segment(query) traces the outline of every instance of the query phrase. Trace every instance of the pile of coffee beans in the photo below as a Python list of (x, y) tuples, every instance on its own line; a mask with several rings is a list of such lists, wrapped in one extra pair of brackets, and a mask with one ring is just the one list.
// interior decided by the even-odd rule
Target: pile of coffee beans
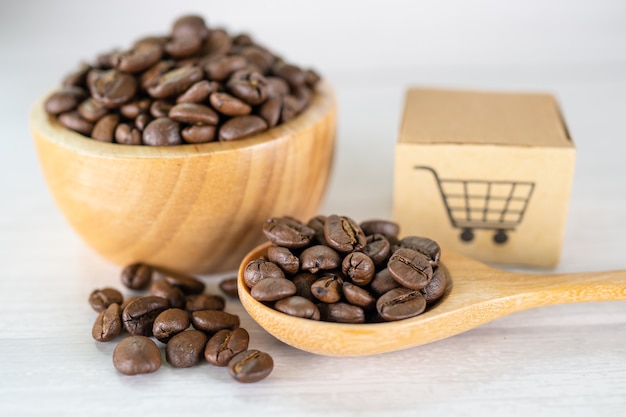
[(65, 78), (60, 89), (52, 94), (45, 102), (45, 110), (67, 128), (100, 141), (131, 145), (161, 146), (209, 142), (214, 140), (231, 141), (261, 132), (292, 119), (309, 105), (320, 77), (312, 70), (306, 70), (284, 60), (259, 44), (248, 34), (229, 35), (223, 28), (208, 28), (202, 16), (188, 15), (176, 20), (169, 34), (162, 36), (150, 36), (138, 40), (127, 50), (117, 50), (99, 55), (93, 64), (82, 64), (79, 69)]
[[(205, 293), (205, 284), (194, 277), (162, 271), (145, 264), (137, 263), (125, 267), (121, 275), (122, 283), (131, 290), (149, 290), (149, 294), (125, 299), (119, 290), (112, 288), (95, 289), (89, 296), (89, 303), (95, 311), (99, 312), (92, 329), (92, 337), (99, 342), (109, 342), (125, 331), (131, 334), (117, 344), (113, 353), (113, 364), (119, 372), (128, 375), (155, 372), (163, 364), (161, 350), (153, 338), (165, 346), (165, 359), (172, 367), (183, 368), (194, 366), (204, 360), (215, 366), (226, 367), (233, 378), (240, 382), (256, 382), (268, 376), (273, 368), (273, 358), (266, 353), (249, 348), (249, 333), (240, 326), (239, 316), (224, 311), (225, 300), (222, 296)], [(219, 287), (228, 295), (236, 295), (236, 278), (222, 280)]]
[(419, 315), (435, 303), (445, 292), (447, 279), (444, 269), (439, 266), (440, 249), (437, 243), (428, 238), (412, 236), (399, 239), (399, 226), (393, 222), (382, 220), (367, 221), (359, 224), (347, 216), (332, 215), (314, 217), (307, 224), (290, 217), (271, 218), (264, 223), (263, 231), (272, 244), (265, 255), (246, 264), (243, 277), (253, 298), (289, 315), (316, 320), (349, 323), (395, 321)]

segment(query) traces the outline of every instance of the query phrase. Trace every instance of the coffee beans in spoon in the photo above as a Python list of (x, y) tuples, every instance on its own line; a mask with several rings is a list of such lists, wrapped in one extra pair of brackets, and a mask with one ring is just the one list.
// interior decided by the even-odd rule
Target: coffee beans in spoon
[(439, 264), (441, 253), (439, 245), (429, 238), (412, 236), (399, 238), (399, 225), (386, 220), (370, 220), (359, 224), (347, 216), (315, 216), (306, 223), (290, 217), (271, 218), (266, 221), (263, 230), (269, 241), (274, 244), (267, 249), (267, 256), (253, 260), (245, 267), (243, 278), (253, 298), (289, 315), (317, 320), (351, 323), (394, 321), (417, 316), (436, 303), (445, 292), (447, 280), (445, 271)]

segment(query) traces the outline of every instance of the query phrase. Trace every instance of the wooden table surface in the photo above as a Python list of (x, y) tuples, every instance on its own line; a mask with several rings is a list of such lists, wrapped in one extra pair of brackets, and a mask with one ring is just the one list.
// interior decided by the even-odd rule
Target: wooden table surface
[[(114, 286), (120, 288), (120, 268), (105, 261), (86, 247), (57, 210), (41, 175), (27, 125), (28, 107), (59, 79), (68, 64), (55, 62), (52, 74), (20, 46), (42, 50), (52, 45), (45, 35), (27, 37), (28, 21), (20, 39), (3, 27), (0, 56), (12, 56), (14, 65), (0, 65), (0, 80), (3, 148), (0, 152), (0, 322), (0, 416), (93, 416), (117, 413), (147, 415), (252, 415), (256, 416), (331, 415), (374, 415), (623, 416), (626, 412), (626, 302), (575, 304), (540, 308), (511, 315), (449, 339), (398, 352), (358, 358), (329, 358), (299, 351), (272, 338), (250, 319), (237, 301), (228, 300), (226, 310), (240, 315), (242, 324), (251, 333), (251, 346), (271, 353), (276, 367), (268, 379), (256, 384), (238, 384), (224, 370), (205, 364), (189, 369), (174, 369), (165, 364), (156, 374), (127, 377), (117, 373), (110, 362), (114, 343), (98, 344), (89, 335), (95, 315), (86, 300), (95, 287)], [(626, 61), (623, 47), (612, 64), (593, 62), (546, 62), (530, 66), (440, 65), (377, 68), (355, 71), (348, 68), (331, 68), (325, 75), (336, 88), (340, 109), (337, 153), (330, 187), (320, 213), (346, 214), (358, 220), (391, 217), (393, 151), (402, 108), (403, 92), (408, 85), (437, 86), (552, 92), (557, 95), (578, 151), (575, 175), (561, 260), (554, 272), (598, 271), (608, 269), (626, 269)], [(216, 291), (220, 276), (203, 277), (210, 291)]]

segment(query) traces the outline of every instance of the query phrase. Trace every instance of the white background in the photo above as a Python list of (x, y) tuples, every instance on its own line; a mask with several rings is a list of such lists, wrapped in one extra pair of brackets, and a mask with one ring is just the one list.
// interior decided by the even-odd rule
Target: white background
[[(114, 47), (124, 47), (140, 36), (166, 32), (175, 16), (193, 11), (204, 15), (211, 26), (222, 26), (233, 32), (245, 31), (295, 63), (314, 67), (336, 87), (339, 109), (338, 148), (330, 188), (320, 212), (345, 214), (359, 220), (390, 217), (393, 156), (405, 88), (411, 85), (551, 92), (557, 96), (579, 152), (561, 261), (556, 271), (567, 272), (626, 268), (626, 2), (618, 0), (570, 1), (513, 0), (509, 1), (162, 1), (1, 1), (0, 6), (0, 302), (0, 415), (98, 415), (135, 412), (160, 414), (293, 415), (435, 415), (518, 415), (617, 416), (626, 414), (626, 304), (617, 302), (548, 307), (516, 314), (453, 338), (406, 351), (364, 358), (338, 359), (315, 356), (289, 348), (266, 334), (244, 314), (238, 302), (230, 302), (226, 309), (241, 314), (243, 325), (251, 331), (253, 346), (271, 352), (277, 365), (269, 379), (254, 385), (237, 384), (222, 370), (205, 365), (189, 370), (173, 370), (166, 365), (156, 374), (130, 378), (119, 376), (109, 362), (113, 345), (94, 343), (89, 334), (95, 315), (86, 302), (89, 292), (97, 286), (119, 286), (119, 268), (103, 260), (86, 248), (61, 217), (45, 187), (28, 128), (28, 111), (33, 102), (79, 63)], [(216, 278), (207, 278), (208, 287), (215, 289)]]

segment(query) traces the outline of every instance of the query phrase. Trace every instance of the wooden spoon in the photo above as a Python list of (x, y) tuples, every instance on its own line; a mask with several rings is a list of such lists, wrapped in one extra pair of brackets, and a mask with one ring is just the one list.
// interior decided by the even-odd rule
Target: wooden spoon
[(364, 324), (329, 323), (294, 317), (279, 312), (253, 299), (243, 280), (243, 272), (248, 262), (265, 254), (270, 244), (266, 243), (256, 248), (247, 255), (240, 267), (238, 277), (238, 287), (239, 297), (245, 309), (258, 324), (275, 337), (292, 346), (313, 353), (331, 356), (361, 356), (400, 350), (418, 346), (456, 335), (493, 320), (518, 311), (547, 305), (595, 301), (626, 300), (626, 271), (585, 272), (568, 274), (524, 274), (499, 270), (459, 254), (448, 252), (442, 252), (442, 266), (447, 270), (449, 281), (447, 290), (441, 300), (422, 314), (413, 318), (393, 322)]

